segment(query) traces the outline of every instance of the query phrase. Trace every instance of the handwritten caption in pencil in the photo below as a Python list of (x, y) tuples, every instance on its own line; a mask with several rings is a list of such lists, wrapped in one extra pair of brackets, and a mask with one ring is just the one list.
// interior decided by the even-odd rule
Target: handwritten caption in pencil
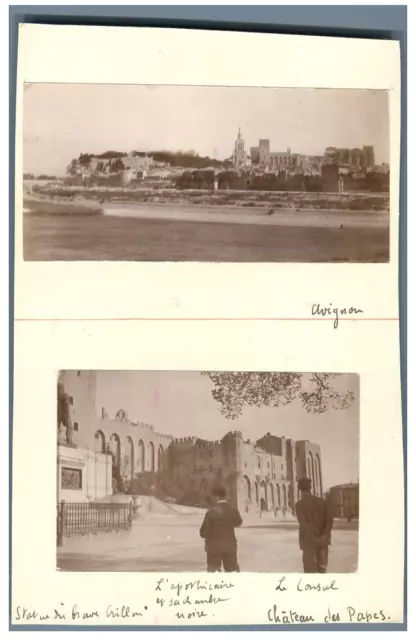
[(186, 621), (211, 618), (215, 617), (214, 607), (229, 602), (231, 593), (235, 586), (230, 580), (220, 580), (216, 581), (204, 580), (176, 580), (165, 578), (158, 578), (154, 588), (154, 597), (149, 595), (148, 604), (138, 605), (124, 604), (120, 606), (107, 605), (102, 609), (83, 609), (77, 604), (67, 606), (63, 603), (49, 611), (42, 611), (29, 608), (21, 605), (17, 606), (14, 617), (16, 622), (29, 621), (42, 623), (48, 621), (79, 624), (83, 622), (92, 620), (98, 623), (110, 620), (114, 621), (131, 620), (133, 625), (148, 624), (161, 624), (159, 613), (160, 609), (172, 611), (176, 620)]
[(232, 582), (223, 580), (216, 582), (203, 581), (199, 580), (184, 583), (168, 579), (162, 578), (157, 581), (156, 591), (161, 593), (156, 597), (156, 604), (162, 608), (175, 608), (175, 616), (178, 620), (206, 618), (210, 615), (215, 616), (212, 610), (213, 606), (230, 601), (231, 593), (235, 586)]
[[(106, 604), (101, 608), (94, 609), (84, 608), (78, 604), (66, 604), (62, 602), (48, 610), (33, 609), (19, 604), (13, 612), (14, 623), (46, 624), (44, 623), (81, 625), (87, 622), (98, 624), (118, 624), (122, 621), (132, 626), (169, 624), (174, 619), (177, 624), (194, 623), (199, 620), (204, 624), (219, 624), (224, 621), (224, 611), (230, 608), (230, 618), (237, 622), (235, 615), (235, 608), (242, 585), (237, 588), (236, 582), (230, 579), (218, 580), (178, 580), (174, 578), (157, 578), (153, 590), (148, 593), (147, 604), (126, 604), (118, 605)], [(387, 622), (391, 619), (385, 609), (370, 610), (357, 606), (353, 603), (335, 607), (328, 603), (328, 593), (340, 590), (335, 579), (317, 579), (282, 576), (277, 582), (269, 601), (265, 600), (262, 616), (258, 623), (282, 625), (321, 623), (378, 623)], [(322, 602), (318, 613), (316, 605), (311, 611), (304, 600), (308, 593), (321, 594)], [(281, 600), (281, 594), (285, 592), (293, 596), (293, 606), (289, 606)], [(223, 610), (217, 623), (215, 619), (220, 607)], [(304, 595), (299, 599), (299, 593)]]
[[(326, 608), (324, 614), (313, 614), (297, 609), (284, 607), (277, 602), (268, 609), (267, 615), (269, 623), (280, 624), (300, 624), (323, 623), (358, 623), (387, 622), (390, 618), (384, 610), (371, 611), (354, 606), (348, 605), (336, 609), (329, 607)], [(302, 593), (318, 593), (324, 595), (329, 592), (339, 591), (336, 580), (332, 579), (325, 581), (309, 581), (302, 578), (288, 582), (285, 575), (278, 581), (275, 591), (280, 592), (296, 591)], [(276, 599), (278, 602), (278, 595)]]
[(344, 319), (351, 319), (356, 318), (364, 313), (363, 309), (356, 308), (352, 306), (348, 307), (335, 307), (331, 304), (326, 307), (322, 306), (318, 303), (319, 304), (313, 304), (311, 308), (311, 316), (317, 316), (321, 318), (329, 318), (333, 319), (333, 328), (338, 329), (340, 317)]

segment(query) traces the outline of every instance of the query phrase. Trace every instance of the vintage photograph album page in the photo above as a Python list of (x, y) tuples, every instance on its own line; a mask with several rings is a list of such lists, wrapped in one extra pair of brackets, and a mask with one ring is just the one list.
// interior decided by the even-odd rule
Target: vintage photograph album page
[(12, 546), (12, 625), (176, 626), (402, 623), (404, 598), (404, 491), (398, 312), (398, 260), (400, 124), (400, 50), (397, 42), (185, 30), (22, 25), (19, 32), (16, 131), (15, 290)]

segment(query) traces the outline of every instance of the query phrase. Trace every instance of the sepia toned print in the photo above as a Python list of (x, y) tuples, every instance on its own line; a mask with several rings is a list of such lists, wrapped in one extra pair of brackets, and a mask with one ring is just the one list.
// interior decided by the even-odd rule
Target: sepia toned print
[(388, 91), (374, 90), (308, 89), (188, 86), (72, 84), (26, 84), (24, 92), (23, 158), (24, 162), (24, 260), (85, 260), (237, 262), (388, 262), (390, 218), (389, 195), (390, 172)]
[(359, 484), (359, 382), (356, 374), (319, 374), (260, 372), (104, 371), (61, 371), (58, 381), (57, 447), (57, 568), (62, 571), (185, 571), (349, 573), (357, 570), (358, 554)]

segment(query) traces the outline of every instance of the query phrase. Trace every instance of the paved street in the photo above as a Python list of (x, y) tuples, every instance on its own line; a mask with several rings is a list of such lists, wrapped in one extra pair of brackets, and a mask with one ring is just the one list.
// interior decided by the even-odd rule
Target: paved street
[[(199, 537), (200, 515), (183, 516), (153, 516), (137, 520), (129, 531), (103, 535), (95, 538), (79, 538), (65, 541), (65, 546), (58, 550), (58, 566), (61, 571), (127, 571), (146, 572), (205, 571), (204, 541)], [(253, 518), (237, 531), (240, 571), (280, 573), (302, 572), (301, 557), (298, 545), (297, 522), (274, 522), (270, 520), (258, 520)], [(336, 573), (352, 572), (356, 570), (358, 559), (358, 523), (335, 522), (330, 553), (329, 572)]]

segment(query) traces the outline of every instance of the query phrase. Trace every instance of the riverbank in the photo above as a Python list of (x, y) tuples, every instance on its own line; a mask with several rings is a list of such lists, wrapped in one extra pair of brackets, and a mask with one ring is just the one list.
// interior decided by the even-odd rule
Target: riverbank
[(174, 188), (166, 189), (150, 189), (145, 187), (135, 188), (129, 187), (121, 188), (65, 186), (66, 185), (47, 184), (32, 186), (31, 191), (32, 195), (59, 202), (65, 201), (69, 202), (88, 203), (95, 202), (100, 206), (112, 204), (164, 204), (200, 207), (227, 207), (232, 211), (234, 207), (249, 209), (253, 208), (265, 210), (276, 209), (293, 209), (294, 211), (306, 209), (329, 210), (339, 210), (351, 212), (389, 212), (389, 196), (385, 194), (353, 193), (276, 192), (241, 190), (237, 191), (179, 190)]
[(313, 208), (298, 210), (288, 207), (284, 209), (257, 207), (247, 209), (240, 205), (226, 206), (211, 206), (170, 203), (121, 203), (112, 202), (103, 204), (104, 215), (125, 218), (223, 224), (235, 224), (269, 226), (277, 226), (341, 228), (376, 228), (380, 227), (389, 228), (389, 216), (387, 212), (373, 211), (347, 211), (340, 209), (328, 209), (322, 210)]
[(57, 200), (50, 198), (40, 198), (24, 197), (23, 206), (25, 215), (52, 216), (81, 216), (85, 217), (102, 215), (103, 211), (101, 207), (97, 206), (95, 202), (89, 202), (85, 200), (78, 202), (63, 199)]

